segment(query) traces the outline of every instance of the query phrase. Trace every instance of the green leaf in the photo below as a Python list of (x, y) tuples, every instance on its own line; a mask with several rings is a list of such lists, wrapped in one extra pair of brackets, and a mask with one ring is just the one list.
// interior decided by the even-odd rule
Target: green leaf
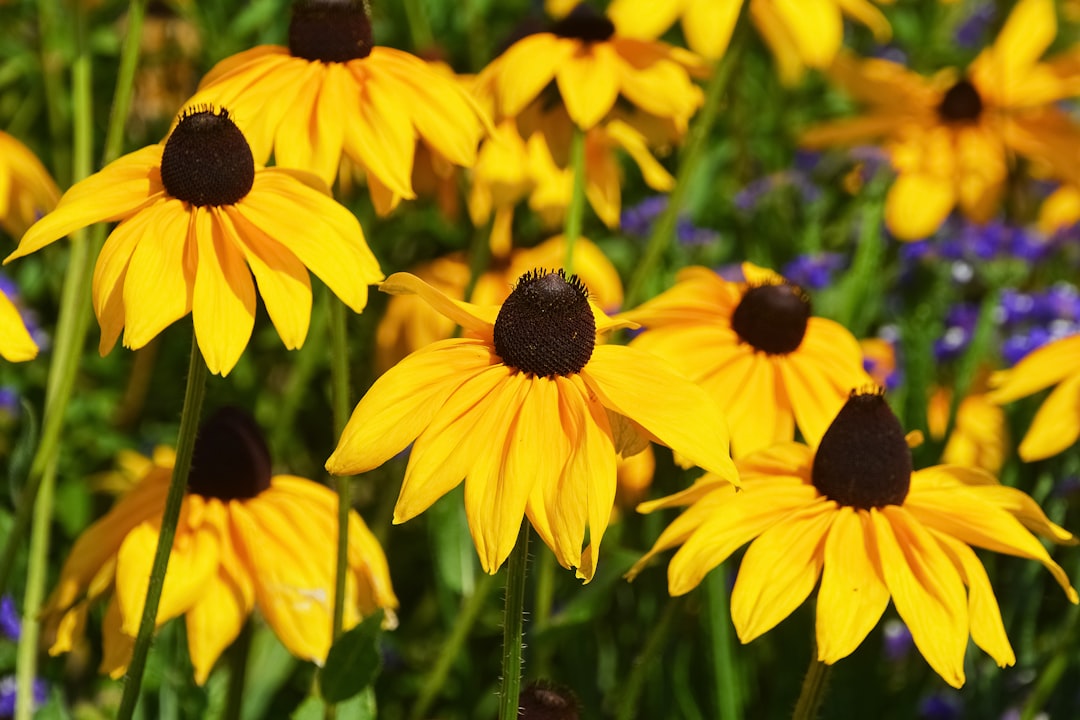
[(341, 636), (330, 649), (325, 665), (320, 674), (320, 686), (323, 698), (330, 703), (339, 703), (354, 696), (372, 683), (381, 666), (381, 659), (378, 646), (383, 616), (381, 611), (363, 620), (361, 624)]
[[(336, 706), (336, 720), (374, 720), (378, 717), (374, 691), (369, 688), (350, 699)], [(309, 697), (292, 713), (291, 720), (324, 720), (327, 704), (323, 699), (315, 697)]]

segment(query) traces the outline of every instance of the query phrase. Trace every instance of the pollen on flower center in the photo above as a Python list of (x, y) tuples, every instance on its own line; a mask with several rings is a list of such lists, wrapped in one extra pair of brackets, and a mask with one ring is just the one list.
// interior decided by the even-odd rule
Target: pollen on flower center
[(865, 509), (902, 504), (908, 493), (912, 468), (911, 456), (901, 424), (886, 402), (882, 390), (867, 393), (853, 392), (823, 436), (814, 458), (811, 481), (820, 493), (842, 505)]
[(591, 358), (595, 343), (596, 326), (585, 286), (575, 274), (568, 277), (561, 271), (533, 270), (522, 276), (501, 308), (494, 325), (494, 348), (506, 365), (539, 377), (568, 376), (581, 371)]
[(609, 39), (615, 34), (615, 27), (613, 22), (593, 9), (585, 3), (580, 3), (566, 16), (554, 24), (551, 29), (552, 33), (560, 37), (576, 39), (586, 42), (601, 42)]
[(291, 55), (313, 61), (341, 63), (369, 56), (373, 46), (371, 22), (365, 4), (360, 0), (300, 0), (294, 5), (289, 28), (288, 44)]
[(937, 109), (940, 118), (946, 122), (974, 122), (979, 118), (983, 110), (983, 102), (977, 89), (970, 81), (963, 79), (954, 84), (944, 95)]
[(746, 292), (732, 315), (731, 324), (740, 339), (757, 349), (769, 354), (787, 354), (797, 349), (804, 338), (811, 310), (809, 299), (799, 287), (786, 282), (778, 284), (768, 284), (750, 287)]
[(252, 152), (243, 134), (230, 118), (227, 110), (223, 109), (215, 113), (211, 108), (197, 108), (184, 114), (166, 142), (161, 161), (161, 180), (169, 195), (197, 206), (233, 204), (245, 197), (251, 189), (254, 179), (254, 162)]
[(216, 498), (224, 501), (252, 498), (270, 487), (271, 463), (269, 451), (259, 428), (251, 416), (238, 408), (224, 407), (203, 423), (196, 439), (188, 481), (188, 491), (209, 498)]

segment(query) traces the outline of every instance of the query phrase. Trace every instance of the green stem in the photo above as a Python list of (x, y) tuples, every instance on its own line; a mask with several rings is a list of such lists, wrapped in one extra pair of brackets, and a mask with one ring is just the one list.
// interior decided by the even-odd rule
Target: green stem
[(816, 720), (824, 697), (831, 666), (817, 659), (816, 645), (812, 651), (811, 660), (805, 675), (799, 697), (792, 715), (792, 720)]
[(187, 484), (205, 391), (208, 372), (193, 333), (184, 402), (177, 441), (175, 463), (163, 513), (158, 541), (153, 562), (143, 611), (117, 716), (118, 720), (131, 720), (139, 697), (144, 670), (156, 624), (160, 600)]
[(450, 671), (456, 661), (463, 656), (465, 643), (495, 583), (495, 577), (484, 573), (476, 584), (474, 591), (466, 600), (455, 622), (450, 635), (442, 646), (434, 667), (425, 680), (419, 696), (409, 716), (414, 720), (420, 720), (428, 716), (428, 712), (444, 686)]
[(414, 50), (420, 53), (431, 50), (435, 47), (434, 36), (432, 29), (420, 0), (404, 0), (404, 7)]
[(616, 695), (618, 699), (615, 714), (616, 720), (632, 720), (640, 716), (639, 700), (646, 684), (647, 673), (652, 669), (653, 662), (659, 656), (670, 633), (671, 627), (677, 614), (683, 603), (683, 598), (672, 598), (667, 603), (659, 619), (654, 625), (641, 651), (634, 660), (631, 673)]
[(243, 624), (239, 635), (230, 648), (229, 655), (230, 674), (225, 709), (222, 716), (223, 720), (239, 720), (242, 716), (243, 698), (247, 667), (252, 634), (252, 624), (250, 619)]
[(581, 237), (586, 199), (585, 188), (586, 184), (585, 169), (585, 132), (575, 126), (571, 140), (570, 155), (571, 168), (573, 172), (573, 186), (565, 223), (564, 235), (566, 247), (565, 252), (564, 269), (567, 274), (571, 274), (573, 270), (574, 251), (577, 240)]
[(507, 565), (505, 606), (504, 611), (502, 672), (499, 705), (499, 720), (516, 720), (518, 713), (521, 681), (525, 590), (527, 570), (530, 527), (526, 519), (522, 524), (516, 544), (510, 555)]
[(58, 20), (58, 3), (52, 0), (37, 3), (38, 30), (43, 42), (40, 61), (44, 93), (46, 98), (46, 108), (53, 167), (56, 179), (63, 184), (70, 182), (72, 173), (67, 121), (64, 110), (66, 90), (64, 86), (62, 74), (64, 62), (61, 50), (63, 40), (57, 37), (61, 24)]
[(726, 575), (723, 565), (706, 576), (703, 584), (706, 606), (705, 621), (711, 649), (714, 675), (715, 705), (720, 720), (738, 720), (743, 717), (741, 687), (734, 651), (734, 639), (730, 617), (729, 594), (726, 582)]
[(656, 220), (642, 259), (632, 276), (626, 294), (626, 307), (633, 307), (643, 301), (647, 283), (651, 278), (675, 235), (678, 218), (691, 180), (697, 171), (714, 124), (718, 115), (720, 104), (740, 54), (738, 33), (735, 38), (707, 85), (704, 103), (692, 126), (686, 143), (679, 154), (679, 164), (673, 188), (669, 194), (667, 206)]

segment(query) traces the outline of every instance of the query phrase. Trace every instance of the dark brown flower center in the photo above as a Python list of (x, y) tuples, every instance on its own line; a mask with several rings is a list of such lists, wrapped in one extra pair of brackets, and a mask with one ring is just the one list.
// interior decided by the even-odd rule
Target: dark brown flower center
[(945, 122), (973, 122), (978, 120), (983, 110), (983, 104), (980, 94), (974, 85), (966, 79), (962, 79), (954, 84), (944, 95), (937, 109), (939, 117)]
[(822, 438), (813, 462), (812, 483), (820, 493), (842, 505), (863, 509), (878, 508), (888, 505), (901, 505), (908, 494), (912, 469), (911, 454), (899, 421), (886, 402), (882, 390), (868, 393), (853, 392)]
[(291, 55), (313, 61), (341, 63), (369, 56), (373, 46), (371, 22), (365, 4), (360, 0), (300, 0), (294, 5), (290, 23), (288, 44)]
[(253, 498), (270, 487), (271, 463), (269, 452), (261, 431), (249, 414), (237, 408), (223, 407), (201, 425), (196, 441), (188, 481), (188, 491), (208, 498), (216, 498), (224, 501)]
[(797, 349), (804, 338), (811, 310), (809, 297), (798, 286), (786, 283), (768, 284), (749, 287), (732, 315), (731, 326), (742, 340), (756, 349), (769, 354), (787, 354)]
[(501, 308), (494, 325), (494, 349), (506, 365), (539, 377), (568, 376), (579, 372), (591, 358), (595, 343), (596, 327), (585, 286), (575, 274), (569, 277), (561, 269), (557, 271), (533, 270), (522, 276)]
[(532, 683), (521, 691), (519, 698), (518, 719), (523, 720), (579, 720), (580, 715), (578, 700), (570, 690), (542, 681)]
[(234, 204), (246, 196), (252, 187), (255, 173), (252, 152), (243, 134), (230, 118), (227, 110), (222, 109), (216, 113), (208, 107), (199, 107), (185, 112), (168, 139), (162, 154), (161, 169), (161, 180), (169, 195), (197, 206), (216, 206)]
[(612, 21), (592, 8), (587, 3), (580, 3), (565, 17), (553, 24), (551, 32), (560, 37), (576, 39), (586, 42), (601, 42), (609, 39), (615, 34), (615, 27)]

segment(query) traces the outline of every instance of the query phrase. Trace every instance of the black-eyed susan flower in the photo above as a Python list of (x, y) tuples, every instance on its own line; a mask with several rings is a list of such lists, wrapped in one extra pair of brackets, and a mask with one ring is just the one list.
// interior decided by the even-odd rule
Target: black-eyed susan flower
[(107, 354), (123, 331), (123, 345), (134, 350), (143, 346), (169, 325), (191, 312), (197, 341), (210, 371), (224, 375), (233, 368), (247, 344), (254, 326), (257, 286), (268, 314), (287, 349), (303, 345), (311, 315), (310, 269), (346, 304), (359, 313), (367, 303), (367, 286), (383, 278), (355, 216), (328, 196), (328, 189), (314, 176), (303, 171), (256, 166), (247, 141), (226, 110), (187, 109), (165, 143), (147, 147), (122, 157), (66, 191), (55, 210), (32, 226), (5, 262), (32, 253), (75, 230), (97, 222), (121, 221), (109, 236), (97, 260), (93, 280), (93, 304), (101, 330), (100, 352)]
[(16, 239), (37, 219), (54, 208), (60, 195), (59, 190), (46, 169), (32, 151), (10, 134), (0, 131), (0, 228)]
[[(941, 457), (942, 463), (979, 468), (995, 475), (999, 472), (1004, 461), (1009, 437), (1004, 413), (1000, 406), (993, 402), (986, 393), (978, 392), (967, 395), (957, 406), (954, 424)], [(928, 404), (927, 417), (930, 436), (937, 441), (945, 438), (952, 393), (948, 388), (941, 387), (934, 390)]]
[(691, 52), (656, 41), (618, 36), (614, 23), (582, 3), (565, 17), (555, 22), (550, 31), (531, 34), (517, 41), (483, 70), (477, 78), (477, 93), (493, 103), (495, 118), (516, 117), (540, 97), (544, 103), (562, 102), (576, 126), (585, 131), (595, 126), (611, 113), (620, 99), (644, 113), (671, 121), (684, 133), (690, 118), (703, 103), (703, 92), (692, 82), (691, 73), (700, 74), (706, 70), (703, 61)]
[[(382, 373), (411, 353), (431, 343), (453, 337), (456, 323), (419, 296), (407, 294), (391, 296), (376, 333), (376, 368)], [(509, 256), (495, 259), (490, 269), (477, 277), (469, 301), (479, 305), (496, 305), (502, 303), (510, 293), (515, 280), (534, 267), (558, 267), (566, 257), (566, 239), (561, 234), (530, 248), (516, 249)], [(593, 301), (606, 311), (616, 310), (622, 303), (623, 289), (617, 270), (598, 247), (586, 238), (578, 238), (574, 248), (575, 266), (582, 281), (590, 290)], [(463, 253), (456, 253), (418, 265), (413, 271), (416, 276), (454, 300), (464, 300), (470, 277), (469, 260)]]
[[(303, 478), (271, 474), (271, 460), (259, 430), (247, 414), (227, 407), (208, 419), (200, 430), (157, 618), (157, 626), (182, 615), (196, 682), (203, 685), (220, 654), (232, 643), (255, 607), (292, 655), (321, 664), (330, 648), (334, 598), (337, 495), (326, 487)], [(118, 678), (125, 672), (138, 628), (172, 469), (172, 458), (158, 451), (137, 484), (115, 507), (80, 535), (61, 571), (60, 579), (45, 608), (47, 631), (55, 636), (49, 652), (54, 655), (70, 651), (84, 633), (88, 609), (96, 601), (110, 595), (104, 618), (102, 671)], [(383, 551), (358, 514), (350, 511), (348, 567), (344, 621), (346, 629), (381, 608), (390, 611), (397, 606)]]
[(796, 424), (806, 440), (815, 444), (848, 396), (849, 389), (871, 382), (862, 365), (863, 356), (857, 340), (839, 323), (812, 315), (809, 297), (799, 288), (773, 272), (748, 264), (743, 265), (744, 282), (726, 280), (708, 268), (693, 267), (682, 270), (674, 287), (624, 315), (646, 328), (630, 345), (662, 357), (701, 386), (718, 402), (728, 418), (733, 451), (737, 456), (793, 439)]
[(374, 45), (367, 3), (360, 0), (299, 0), (293, 7), (287, 46), (261, 45), (218, 62), (203, 79), (191, 103), (208, 102), (229, 107), (252, 144), (258, 160), (265, 163), (272, 151), (277, 165), (310, 170), (330, 184), (337, 175), (342, 154), (366, 173), (373, 201), (380, 212), (388, 212), (402, 199), (416, 198), (411, 179), (418, 140), (440, 160), (460, 166), (472, 166), (484, 126), (476, 106), (458, 82), (443, 75), (422, 60), (403, 51)]
[[(494, 574), (513, 549), (525, 515), (561, 564), (588, 581), (593, 575), (600, 544), (611, 515), (616, 491), (616, 454), (631, 455), (644, 449), (646, 439), (663, 443), (698, 465), (734, 482), (737, 477), (728, 449), (727, 427), (715, 403), (700, 389), (653, 356), (630, 347), (598, 344), (597, 335), (622, 325), (593, 305), (578, 277), (536, 269), (522, 276), (502, 305), (483, 306), (456, 301), (412, 275), (396, 273), (379, 287), (392, 294), (415, 293), (463, 328), (467, 336), (436, 342), (410, 355), (380, 377), (357, 405), (326, 468), (333, 474), (358, 474), (379, 466), (414, 442), (393, 519), (400, 524), (418, 515), (465, 479), (465, 506), (471, 533), (484, 570)], [(582, 549), (587, 528), (591, 544)]]
[[(748, 0), (750, 18), (775, 57), (781, 79), (788, 84), (796, 82), (807, 67), (827, 69), (842, 47), (845, 16), (869, 27), (879, 42), (887, 42), (892, 33), (887, 20), (876, 7), (866, 0), (803, 0), (796, 2), (781, 0)], [(727, 49), (737, 20), (744, 5), (743, 0), (672, 0), (660, 3), (649, 0), (614, 0), (608, 12), (619, 32), (629, 37), (654, 38), (662, 34), (679, 19), (689, 47), (698, 54), (711, 59), (720, 58)]]
[(1073, 335), (1052, 342), (1030, 353), (1011, 369), (993, 374), (989, 382), (993, 389), (989, 396), (994, 403), (1008, 403), (1056, 385), (1039, 409), (1018, 448), (1018, 453), (1023, 460), (1031, 462), (1058, 454), (1075, 443), (1080, 435), (1080, 335)]
[(892, 233), (904, 241), (930, 236), (955, 207), (976, 222), (986, 222), (998, 208), (1014, 154), (1043, 165), (1048, 172), (1064, 178), (1074, 177), (1080, 158), (1080, 132), (1055, 102), (1080, 92), (1077, 69), (1039, 59), (1057, 34), (1053, 0), (1021, 0), (1014, 8), (994, 44), (983, 51), (963, 74), (949, 68), (927, 78), (885, 59), (856, 60), (842, 55), (829, 72), (834, 80), (869, 108), (864, 115), (811, 128), (801, 139), (809, 148), (872, 141), (881, 141), (898, 175), (886, 198), (886, 224)]
[(1035, 502), (1021, 491), (1000, 484), (987, 472), (959, 465), (941, 465), (915, 471), (902, 428), (880, 392), (853, 393), (815, 449), (796, 443), (779, 445), (738, 460), (744, 490), (734, 494), (719, 479), (706, 475), (684, 492), (638, 507), (647, 512), (662, 507), (689, 505), (631, 572), (636, 574), (655, 553), (680, 545), (668, 568), (669, 592), (680, 596), (698, 585), (706, 574), (749, 541), (732, 593), (731, 615), (740, 640), (746, 644), (774, 627), (805, 601), (820, 580), (816, 613), (817, 659), (830, 665), (852, 653), (878, 622), (891, 600), (928, 664), (949, 684), (959, 688), (964, 682), (964, 658), (969, 636), (1001, 666), (1015, 664), (1014, 656), (987, 573), (971, 546), (1037, 560), (1050, 571), (1074, 604), (1078, 597), (1061, 567), (1053, 561), (1033, 532), (1059, 542), (1075, 543), (1073, 535), (1049, 521)]

